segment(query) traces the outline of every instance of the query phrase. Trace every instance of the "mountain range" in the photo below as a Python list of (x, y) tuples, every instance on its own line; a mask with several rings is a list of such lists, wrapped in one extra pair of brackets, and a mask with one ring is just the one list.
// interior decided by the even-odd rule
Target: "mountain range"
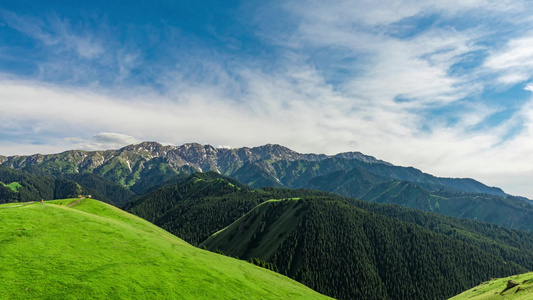
[(490, 194), (502, 196), (507, 196), (501, 189), (484, 185), (472, 179), (440, 178), (424, 173), (411, 167), (399, 167), (373, 157), (357, 152), (340, 153), (332, 156), (321, 154), (302, 154), (279, 145), (268, 144), (260, 147), (227, 149), (193, 143), (180, 146), (166, 146), (153, 142), (144, 142), (139, 144), (127, 146), (117, 150), (94, 151), (90, 152), (78, 150), (67, 151), (60, 154), (0, 157), (0, 164), (17, 169), (23, 169), (35, 166), (52, 175), (59, 175), (79, 173), (93, 173), (136, 190), (137, 186), (156, 174), (163, 175), (175, 173), (187, 173), (202, 172), (211, 170), (236, 179), (253, 187), (270, 186), (280, 186), (292, 188), (304, 187), (311, 178), (342, 170), (346, 171), (357, 167), (384, 177), (418, 183), (426, 187), (442, 186), (459, 191)]
[[(50, 176), (76, 182), (82, 189), (96, 193), (100, 199), (121, 206), (173, 178), (198, 172), (214, 171), (255, 188), (270, 186), (280, 188), (303, 188), (327, 191), (372, 202), (394, 204), (449, 215), (485, 221), (512, 228), (533, 230), (533, 208), (526, 199), (505, 194), (500, 188), (487, 186), (475, 180), (466, 178), (439, 178), (411, 167), (400, 167), (358, 152), (349, 152), (332, 155), (299, 153), (282, 146), (269, 144), (260, 147), (227, 149), (192, 143), (179, 146), (167, 146), (152, 142), (143, 142), (116, 150), (88, 151), (73, 150), (57, 154), (0, 157), (0, 165), (25, 172), (35, 176)], [(15, 180), (8, 181), (0, 176), (0, 181), (8, 184)]]

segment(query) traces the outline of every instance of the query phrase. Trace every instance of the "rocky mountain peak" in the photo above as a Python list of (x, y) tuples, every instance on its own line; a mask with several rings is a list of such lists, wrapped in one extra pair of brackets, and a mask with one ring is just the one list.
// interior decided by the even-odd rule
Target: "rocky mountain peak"
[(345, 153), (341, 153), (334, 155), (334, 157), (346, 159), (355, 159), (369, 163), (376, 163), (388, 165), (393, 165), (385, 161), (374, 158), (376, 157), (365, 155), (359, 152), (343, 152)]
[(149, 151), (149, 152), (156, 151), (163, 147), (160, 143), (147, 141), (138, 144), (134, 144), (126, 146), (120, 149), (121, 150), (134, 151), (138, 151), (142, 150)]
[(286, 147), (282, 146), (278, 144), (267, 144), (265, 145), (251, 148), (251, 152), (258, 155), (264, 159), (293, 159), (300, 154)]
[(209, 145), (203, 145), (196, 143), (189, 143), (180, 146), (174, 149), (171, 156), (175, 158), (177, 163), (181, 163), (194, 166), (202, 170), (207, 169), (217, 169), (218, 155), (218, 149), (215, 148)]
[(204, 145), (197, 143), (187, 143), (177, 147), (176, 151), (180, 153), (189, 154), (187, 155), (194, 154), (198, 154), (205, 155), (209, 153), (212, 154), (217, 152), (217, 149), (209, 145)]

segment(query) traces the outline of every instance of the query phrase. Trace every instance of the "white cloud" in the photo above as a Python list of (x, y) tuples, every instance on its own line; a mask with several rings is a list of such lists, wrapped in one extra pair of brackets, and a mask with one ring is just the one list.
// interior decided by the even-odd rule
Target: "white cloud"
[[(495, 76), (503, 83), (523, 82), (531, 78), (531, 39), (518, 33), (511, 37), (502, 36), (499, 48), (483, 41), (499, 29), (486, 28), (483, 18), (499, 18), (500, 22), (525, 22), (523, 18), (512, 18), (521, 10), (522, 1), (466, 1), (312, 1), (308, 2), (290, 1), (281, 5), (293, 15), (296, 27), (281, 34), (258, 29), (265, 42), (282, 46), (273, 61), (250, 60), (221, 55), (210, 48), (207, 55), (198, 51), (186, 51), (185, 61), (195, 61), (184, 68), (172, 61), (167, 66), (148, 68), (153, 81), (164, 88), (156, 91), (145, 87), (123, 85), (133, 69), (143, 65), (143, 54), (134, 47), (114, 48), (111, 54), (95, 35), (78, 28), (63, 19), (45, 27), (42, 20), (7, 14), (2, 15), (8, 25), (49, 45), (59, 45), (59, 51), (75, 51), (76, 58), (66, 58), (63, 64), (53, 60), (41, 64), (43, 78), (54, 72), (64, 74), (65, 68), (71, 68), (72, 77), (100, 78), (92, 65), (79, 65), (79, 61), (98, 58), (116, 61), (117, 76), (111, 76), (116, 84), (104, 89), (100, 85), (65, 88), (36, 81), (0, 80), (0, 130), (21, 138), (18, 143), (0, 143), (0, 152), (7, 155), (19, 149), (23, 155), (30, 149), (41, 151), (79, 147), (86, 149), (116, 148), (143, 140), (156, 140), (174, 144), (193, 142), (215, 145), (252, 146), (276, 142), (298, 151), (332, 154), (345, 151), (360, 151), (400, 165), (411, 165), (439, 176), (474, 177), (492, 185), (501, 185), (497, 179), (504, 174), (505, 191), (518, 194), (524, 191), (533, 197), (533, 191), (520, 187), (512, 181), (533, 174), (533, 120), (533, 104), (524, 105), (519, 112), (497, 126), (488, 126), (482, 130), (473, 130), (494, 114), (504, 109), (505, 105), (494, 105), (475, 100), (489, 85), (483, 76)], [(459, 73), (452, 73), (452, 67), (470, 56), (474, 51), (490, 54), (481, 67)], [(411, 30), (409, 19), (432, 16), (438, 15), (435, 25), (408, 35), (402, 35)], [(445, 18), (475, 19), (467, 29), (439, 24)], [(49, 137), (54, 146), (31, 146), (32, 140), (22, 138), (29, 135)], [(345, 70), (345, 76), (337, 82), (329, 78), (324, 66)], [(432, 115), (428, 110), (442, 108), (451, 104), (459, 106), (445, 116)], [(525, 128), (511, 139), (507, 134), (521, 123)], [(317, 60), (313, 55), (321, 51), (327, 54)]]
[(450, 37), (446, 36), (446, 31), (437, 35), (423, 36), (413, 40), (403, 41), (392, 39), (388, 39), (375, 44), (373, 63), (365, 66), (365, 75), (361, 78), (356, 78), (347, 85), (348, 92), (353, 92), (373, 101), (393, 101), (396, 97), (400, 96), (411, 101), (415, 101), (414, 105), (435, 103), (444, 104), (461, 99), (480, 90), (478, 85), (470, 83), (468, 76), (459, 77), (449, 75), (448, 71), (451, 66), (458, 61), (460, 56), (476, 49), (468, 45), (468, 39), (452, 32)]
[(2, 10), (0, 13), (0, 17), (5, 21), (7, 25), (27, 35), (37, 39), (41, 41), (47, 45), (54, 45), (58, 41), (49, 34), (43, 30), (43, 26), (45, 26), (45, 24), (41, 19), (29, 16), (19, 16), (13, 12)]
[(523, 82), (530, 79), (533, 75), (533, 38), (530, 31), (530, 36), (517, 38), (510, 40), (503, 48), (493, 52), (487, 59), (485, 62), (484, 67), (494, 72), (498, 72), (498, 82), (509, 85)]
[(411, 17), (428, 15), (434, 13), (452, 13), (456, 14), (460, 12), (477, 8), (496, 10), (508, 10), (515, 5), (496, 5), (499, 1), (472, 0), (470, 1), (443, 1), (435, 0), (431, 1), (415, 0), (400, 1), (392, 0), (384, 0), (380, 1), (364, 0), (351, 1), (351, 0), (336, 1), (333, 3), (326, 1), (316, 0), (303, 3), (300, 1), (287, 1), (286, 8), (292, 11), (297, 15), (303, 15), (308, 19), (320, 24), (335, 24), (348, 25), (348, 23), (356, 23), (363, 24), (367, 26), (384, 26), (392, 24)]
[(474, 13), (471, 17), (475, 17), (481, 14), (504, 13), (519, 13), (527, 10), (528, 1), (512, 0), (466, 0), (462, 1), (448, 0), (384, 0), (380, 1), (364, 0), (343, 0), (332, 3), (329, 1), (317, 0), (301, 2), (303, 1), (293, 0), (295, 1), (287, 1), (285, 7), (296, 15), (303, 15), (310, 20), (314, 20), (318, 23), (339, 24), (358, 23), (373, 27), (384, 27), (412, 17), (428, 16), (434, 14), (441, 14), (445, 16), (460, 16), (466, 12)]
[(80, 139), (69, 139), (77, 142), (76, 146), (83, 150), (95, 150), (116, 149), (128, 145), (139, 143), (140, 141), (133, 137), (128, 135), (117, 133), (99, 133), (87, 141)]
[[(298, 53), (306, 53), (326, 50), (337, 55), (326, 59), (342, 61), (339, 68), (350, 73), (339, 87), (344, 93), (378, 105), (385, 105), (396, 108), (417, 107), (421, 105), (444, 105), (481, 92), (484, 86), (475, 82), (477, 74), (451, 74), (450, 70), (453, 65), (463, 60), (468, 54), (484, 49), (476, 43), (483, 34), (477, 27), (459, 31), (452, 27), (437, 27), (418, 32), (411, 37), (399, 37), (390, 33), (391, 29), (400, 25), (392, 24), (410, 17), (429, 15), (446, 11), (466, 11), (482, 5), (487, 5), (487, 1), (469, 1), (454, 5), (450, 2), (402, 1), (342, 1), (334, 5), (321, 1), (312, 1), (312, 4), (300, 7), (300, 2), (292, 1), (285, 7), (302, 20), (290, 39), (285, 37), (278, 42), (289, 41), (286, 45)], [(400, 106), (393, 102), (399, 98), (406, 101)]]
[[(83, 89), (67, 89), (28, 82), (0, 82), (0, 120), (10, 120), (10, 125), (0, 124), (0, 128), (24, 127), (27, 123), (46, 124), (41, 134), (79, 137), (91, 132), (103, 132), (90, 139), (53, 139), (62, 149), (83, 148), (89, 150), (118, 147), (144, 140), (168, 141), (173, 144), (196, 142), (213, 145), (254, 146), (269, 143), (279, 143), (297, 151), (333, 154), (339, 152), (357, 150), (402, 165), (413, 165), (427, 172), (448, 176), (464, 176), (494, 179), (496, 174), (525, 174), (533, 170), (523, 159), (533, 159), (533, 132), (526, 132), (505, 145), (496, 147), (503, 131), (469, 134), (461, 126), (474, 126), (492, 112), (490, 107), (473, 107), (460, 118), (463, 125), (456, 128), (436, 125), (431, 132), (422, 132), (416, 129), (421, 117), (413, 112), (395, 107), (364, 105), (351, 112), (344, 106), (355, 100), (337, 92), (326, 83), (317, 81), (316, 73), (309, 69), (289, 72), (284, 75), (271, 76), (250, 70), (242, 74), (250, 89), (248, 97), (251, 103), (237, 107), (231, 102), (215, 97), (209, 87), (184, 90), (179, 95), (165, 96), (141, 95), (127, 100)], [(22, 141), (19, 145), (0, 143), (2, 155), (19, 148), (19, 154), (27, 154), (28, 149), (44, 152), (57, 149), (31, 146)], [(524, 109), (524, 118), (530, 122), (533, 118), (533, 109)], [(172, 97), (184, 98), (184, 101), (174, 101)], [(18, 133), (22, 137), (27, 134), (23, 131)], [(492, 181), (488, 184), (499, 185)]]

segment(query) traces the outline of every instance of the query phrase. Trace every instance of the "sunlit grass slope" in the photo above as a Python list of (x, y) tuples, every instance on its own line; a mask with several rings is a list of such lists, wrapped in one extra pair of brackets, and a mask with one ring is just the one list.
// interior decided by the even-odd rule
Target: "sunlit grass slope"
[(248, 263), (195, 248), (167, 232), (150, 223), (116, 208), (95, 200), (87, 199), (72, 207), (65, 207), (78, 199), (45, 202), (16, 207), (0, 206), (0, 299), (24, 299), (35, 298), (58, 299), (243, 299), (321, 299), (325, 297), (290, 279)]
[[(287, 237), (288, 233), (292, 232), (298, 225), (300, 221), (305, 214), (305, 209), (300, 204), (299, 198), (279, 200), (273, 199), (264, 202), (242, 217), (227, 227), (217, 232), (201, 244), (211, 250), (219, 249), (223, 249), (226, 254), (245, 258), (256, 257), (264, 259), (271, 258), (272, 256)], [(273, 203), (279, 203), (294, 204), (292, 205), (283, 205), (283, 211), (269, 227), (265, 234), (261, 236), (258, 243), (250, 250), (250, 242), (257, 236), (257, 232), (264, 222)]]
[[(450, 299), (452, 300), (461, 300), (465, 299), (472, 300), (483, 300), (502, 299), (525, 300), (533, 299), (533, 272), (504, 278), (495, 279), (485, 282), (478, 286), (462, 293)], [(507, 284), (509, 280), (515, 281), (519, 285), (514, 287), (507, 289)]]
[(11, 189), (12, 191), (17, 192), (20, 187), (22, 187), (22, 185), (21, 184), (17, 182), (13, 182), (9, 184), (5, 184), (1, 182), (0, 183), (0, 184)]

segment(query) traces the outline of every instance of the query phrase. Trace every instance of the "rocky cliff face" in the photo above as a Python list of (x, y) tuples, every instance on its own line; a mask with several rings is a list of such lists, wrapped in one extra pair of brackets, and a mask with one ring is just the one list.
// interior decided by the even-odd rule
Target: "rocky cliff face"
[(334, 157), (336, 157), (346, 159), (356, 159), (364, 162), (371, 163), (376, 163), (388, 165), (393, 165), (389, 163), (381, 160), (379, 160), (374, 157), (365, 155), (359, 152), (343, 152), (345, 153), (340, 153), (335, 155)]

